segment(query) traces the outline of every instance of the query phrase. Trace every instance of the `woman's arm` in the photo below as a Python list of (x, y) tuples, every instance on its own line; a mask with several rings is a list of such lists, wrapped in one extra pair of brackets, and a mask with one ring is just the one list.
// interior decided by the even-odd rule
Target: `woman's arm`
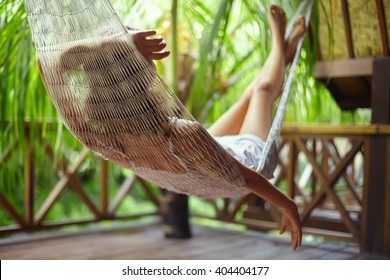
[(302, 231), (300, 219), (297, 207), (294, 201), (281, 192), (264, 177), (260, 174), (246, 166), (241, 163), (239, 166), (242, 173), (250, 190), (255, 194), (259, 196), (284, 210), (280, 229), (280, 233), (284, 233), (287, 228), (291, 231), (291, 239), (292, 249), (295, 250), (299, 246), (301, 246), (302, 236)]

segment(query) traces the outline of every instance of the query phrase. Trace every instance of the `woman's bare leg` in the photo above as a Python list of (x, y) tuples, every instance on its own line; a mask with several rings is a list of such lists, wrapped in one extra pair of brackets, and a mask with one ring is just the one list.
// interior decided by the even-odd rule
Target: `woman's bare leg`
[[(272, 80), (276, 79), (278, 83), (282, 84), (284, 79), (284, 55), (285, 45), (284, 36), (286, 25), (286, 18), (283, 10), (279, 7), (275, 5), (270, 5), (268, 12), (268, 20), (271, 28), (272, 38), (272, 48), (269, 56), (268, 57), (259, 74), (247, 89), (237, 103), (236, 103), (209, 128), (209, 132), (214, 136), (231, 135), (241, 134), (247, 118), (247, 113), (250, 109), (253, 97), (254, 93), (258, 92), (260, 87), (271, 85)], [(272, 106), (272, 102), (266, 102), (270, 104), (263, 104), (264, 107)], [(245, 127), (244, 132), (251, 133), (250, 131), (247, 132)], [(257, 135), (259, 133), (252, 133)]]
[(213, 136), (238, 135), (241, 129), (242, 124), (245, 118), (248, 108), (250, 100), (250, 95), (247, 91), (238, 101), (234, 103), (232, 107), (231, 107), (223, 114), (208, 128), (208, 132)]
[[(259, 89), (269, 86), (269, 80), (275, 75), (273, 74), (269, 75), (270, 67), (272, 73), (273, 65), (272, 58), (280, 52), (280, 43), (278, 39), (278, 43), (273, 44), (271, 53), (263, 67), (256, 78), (246, 90), (240, 99), (211, 126), (208, 130), (210, 134), (214, 136), (235, 135), (242, 133), (254, 133), (246, 129), (242, 129), (243, 124), (246, 117), (253, 93), (258, 93)], [(286, 64), (290, 63), (295, 53), (297, 44), (300, 37), (304, 34), (305, 30), (304, 18), (300, 16), (295, 21), (293, 30), (287, 41), (283, 45), (283, 50)], [(262, 108), (257, 108), (257, 112), (262, 111), (265, 113), (260, 116), (255, 123), (248, 121), (250, 126), (255, 126), (260, 124), (259, 130), (263, 130), (265, 127), (266, 132), (261, 136), (264, 140), (268, 134), (270, 123), (272, 123), (272, 104), (280, 92), (280, 88), (267, 102), (263, 104), (267, 112), (264, 112)], [(274, 42), (274, 32), (284, 35), (285, 23), (285, 19), (283, 11), (281, 8), (274, 6), (270, 6), (269, 11), (269, 19)], [(283, 31), (279, 30), (280, 24), (275, 28), (271, 27), (276, 25), (274, 24), (276, 16), (284, 18), (284, 27)], [(280, 74), (281, 83), (283, 83), (284, 77), (284, 73)], [(263, 121), (265, 118), (266, 125), (262, 125)], [(276, 13), (271, 17), (271, 12)], [(273, 49), (277, 46), (277, 51)], [(254, 134), (259, 135), (259, 133)]]
[(272, 124), (272, 112), (273, 104), (280, 92), (284, 81), (285, 59), (285, 44), (284, 37), (286, 25), (286, 18), (283, 10), (275, 5), (270, 5), (268, 16), (270, 24), (272, 36), (272, 49), (263, 67), (262, 76), (258, 78), (255, 82), (248, 109), (239, 134), (248, 133), (253, 134), (258, 136), (264, 140), (267, 138), (269, 130)]
[(272, 49), (264, 67), (262, 73), (254, 87), (246, 115), (239, 134), (248, 133), (256, 135), (266, 141), (269, 131), (272, 125), (272, 111), (274, 102), (281, 92), (284, 80), (284, 75), (285, 65), (291, 62), (295, 54), (298, 41), (306, 31), (305, 20), (303, 16), (299, 16), (294, 23), (294, 28), (286, 43), (284, 40), (284, 36), (286, 25), (285, 15), (282, 9), (276, 6), (270, 6), (269, 18), (272, 34)]

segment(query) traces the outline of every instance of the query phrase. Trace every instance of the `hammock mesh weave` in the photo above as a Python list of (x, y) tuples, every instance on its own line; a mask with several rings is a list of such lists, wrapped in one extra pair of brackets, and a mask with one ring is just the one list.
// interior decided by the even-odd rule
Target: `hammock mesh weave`
[[(58, 112), (67, 128), (80, 142), (99, 155), (131, 170), (137, 175), (171, 191), (203, 197), (232, 197), (245, 195), (249, 192), (236, 160), (215, 141), (200, 124), (191, 115), (158, 75), (153, 63), (146, 60), (138, 50), (133, 41), (134, 31), (128, 32), (107, 0), (24, 0), (36, 51), (38, 65), (47, 90)], [(276, 165), (276, 146), (280, 140), (280, 133), (283, 117), (302, 43), (301, 39), (285, 85), (275, 118), (261, 156), (259, 171), (268, 178), (272, 176), (273, 169), (268, 167)], [(314, 1), (304, 0), (296, 12), (302, 13)], [(306, 21), (310, 16), (310, 12), (306, 12)]]
[(83, 144), (99, 155), (131, 170), (137, 175), (171, 191), (203, 197), (229, 197), (246, 195), (249, 191), (235, 159), (226, 152), (189, 113), (157, 74), (153, 63), (146, 60), (137, 49), (130, 34), (126, 29), (107, 0), (25, 0), (25, 5), (36, 50), (38, 65), (48, 93), (64, 123), (73, 135)]

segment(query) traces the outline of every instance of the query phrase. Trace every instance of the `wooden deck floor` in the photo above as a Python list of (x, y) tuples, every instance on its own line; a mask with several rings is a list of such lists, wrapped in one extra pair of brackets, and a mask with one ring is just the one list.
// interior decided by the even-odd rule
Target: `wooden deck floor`
[(27, 235), (4, 239), (0, 239), (0, 259), (122, 259), (246, 259), (380, 259), (385, 259), (385, 257), (359, 253), (357, 246), (338, 243), (328, 243), (318, 244), (306, 242), (296, 252), (292, 252), (288, 240), (262, 233), (250, 231), (243, 232), (220, 228), (215, 228), (193, 225), (194, 238), (182, 240), (165, 239), (162, 235), (161, 226), (154, 224), (149, 224), (106, 230), (85, 231), (72, 234), (56, 233), (37, 234), (33, 236)]

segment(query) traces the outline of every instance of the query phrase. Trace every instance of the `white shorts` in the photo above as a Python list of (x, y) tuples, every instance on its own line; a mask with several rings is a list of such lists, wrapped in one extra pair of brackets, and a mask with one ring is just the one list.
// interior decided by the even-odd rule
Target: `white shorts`
[(265, 142), (259, 137), (255, 135), (251, 134), (241, 134), (239, 135), (232, 135), (217, 137), (213, 138), (230, 154), (236, 159), (240, 162), (262, 174), (264, 176), (269, 179), (273, 179), (273, 173), (276, 167), (277, 163), (277, 150), (275, 145), (271, 149), (270, 153), (267, 157), (265, 167), (260, 171), (260, 161), (265, 144)]

